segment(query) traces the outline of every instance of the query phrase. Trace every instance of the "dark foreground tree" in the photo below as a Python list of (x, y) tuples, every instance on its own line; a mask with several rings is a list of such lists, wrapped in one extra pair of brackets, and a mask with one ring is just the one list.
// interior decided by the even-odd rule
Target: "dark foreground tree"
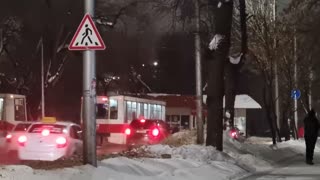
[(211, 42), (209, 47), (212, 51), (213, 57), (208, 63), (208, 82), (207, 101), (208, 111), (207, 132), (206, 146), (212, 145), (216, 147), (217, 150), (222, 151), (223, 149), (223, 106), (224, 84), (224, 66), (229, 54), (230, 44), (231, 28), (232, 24), (233, 0), (211, 0), (210, 2), (212, 3), (215, 16), (214, 22), (215, 26), (215, 36)]

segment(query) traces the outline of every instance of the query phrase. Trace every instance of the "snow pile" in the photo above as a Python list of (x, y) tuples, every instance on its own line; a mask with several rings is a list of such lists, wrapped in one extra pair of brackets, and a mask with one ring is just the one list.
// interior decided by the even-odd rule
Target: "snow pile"
[(199, 162), (221, 161), (235, 162), (226, 154), (218, 151), (216, 151), (214, 147), (210, 146), (190, 145), (185, 145), (178, 147), (171, 147), (167, 145), (153, 145), (148, 147), (147, 146), (147, 150), (154, 154), (156, 154), (158, 158), (159, 157), (163, 154), (169, 154), (173, 157), (171, 158), (182, 159), (188, 159), (193, 160)]
[(196, 132), (197, 134), (196, 130), (190, 130), (192, 131), (187, 130), (183, 130), (179, 132), (173, 134), (165, 140), (164, 141), (162, 144), (178, 147), (179, 146), (191, 144), (195, 144), (196, 142), (196, 136), (197, 138)]
[[(303, 140), (288, 141), (272, 145), (271, 138), (262, 138), (252, 137), (243, 142), (239, 142), (229, 137), (227, 133), (224, 134), (224, 152), (217, 151), (214, 147), (194, 144), (195, 136), (194, 131), (182, 131), (175, 134), (170, 138), (177, 139), (185, 138), (187, 144), (183, 145), (167, 145), (169, 144), (145, 146), (128, 152), (136, 155), (126, 157), (120, 156), (99, 161), (97, 169), (89, 165), (51, 170), (39, 170), (33, 169), (27, 166), (0, 166), (0, 179), (11, 179), (16, 180), (29, 179), (36, 180), (41, 179), (52, 180), (56, 179), (65, 180), (73, 179), (82, 180), (146, 180), (150, 179), (157, 180), (192, 180), (196, 179), (200, 180), (213, 179), (221, 180), (226, 179), (235, 179), (248, 176), (253, 173), (257, 172), (261, 175), (270, 172), (274, 172), (283, 175), (283, 169), (278, 173), (277, 170), (282, 165), (293, 167), (284, 169), (287, 174), (300, 172), (296, 168), (302, 168), (312, 175), (316, 177), (318, 170), (312, 169), (304, 164), (304, 157), (305, 145)], [(320, 153), (320, 146), (318, 143), (315, 152)], [(163, 155), (168, 155), (165, 159)]]

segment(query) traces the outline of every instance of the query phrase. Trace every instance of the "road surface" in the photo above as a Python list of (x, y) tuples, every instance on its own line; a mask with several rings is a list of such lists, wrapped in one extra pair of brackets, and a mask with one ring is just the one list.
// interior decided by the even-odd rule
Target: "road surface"
[[(105, 143), (103, 146), (99, 147), (97, 147), (97, 155), (100, 156), (108, 155), (113, 154), (119, 153), (123, 151), (127, 150), (127, 148), (125, 145), (113, 144), (109, 143)], [(8, 165), (17, 164), (21, 164), (19, 158), (18, 160), (17, 154), (10, 154), (6, 153), (4, 149), (0, 147), (0, 165)]]

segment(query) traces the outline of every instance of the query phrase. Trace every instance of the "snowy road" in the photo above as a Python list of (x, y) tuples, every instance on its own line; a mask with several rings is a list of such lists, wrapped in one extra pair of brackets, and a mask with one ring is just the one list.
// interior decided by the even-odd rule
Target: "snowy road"
[[(97, 147), (97, 155), (100, 156), (108, 155), (113, 154), (119, 153), (128, 149), (127, 148), (125, 145), (114, 144), (106, 143), (103, 146), (99, 147)], [(4, 149), (0, 149), (0, 165), (7, 165), (20, 164), (20, 160), (18, 159), (17, 154), (7, 154)]]
[(315, 154), (315, 159), (314, 161), (315, 165), (311, 166), (306, 164), (304, 154), (298, 154), (295, 156), (290, 158), (286, 158), (286, 159), (280, 162), (272, 169), (268, 171), (256, 173), (246, 177), (237, 180), (284, 180), (282, 179), (289, 180), (319, 180), (320, 178), (320, 154)]

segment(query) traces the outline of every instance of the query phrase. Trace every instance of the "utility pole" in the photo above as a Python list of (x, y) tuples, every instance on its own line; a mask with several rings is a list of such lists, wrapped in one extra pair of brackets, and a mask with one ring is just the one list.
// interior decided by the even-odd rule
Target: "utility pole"
[[(294, 26), (294, 85), (295, 87), (293, 88), (297, 89), (298, 85), (297, 72), (297, 42), (296, 33), (296, 29)], [(298, 98), (294, 98), (294, 116), (295, 126), (297, 130), (298, 128)]]
[(45, 92), (44, 87), (44, 48), (43, 37), (41, 37), (41, 114), (42, 112), (41, 117), (42, 120), (45, 116), (45, 101), (44, 90)]
[[(84, 110), (83, 114), (84, 132), (84, 141), (83, 150), (84, 160), (84, 164), (90, 164), (93, 166), (97, 167), (96, 150), (96, 116), (95, 112), (96, 92), (96, 65), (95, 50), (85, 50), (83, 53), (83, 104)], [(94, 17), (94, 6), (95, 0), (84, 0), (84, 14), (88, 14), (92, 17)]]
[(197, 144), (203, 144), (204, 140), (204, 133), (202, 109), (202, 73), (201, 52), (201, 48), (200, 29), (200, 13), (199, 0), (195, 0), (195, 5), (196, 25), (195, 40), (195, 44), (196, 70), (196, 106), (197, 104), (196, 111), (197, 133)]
[[(275, 104), (276, 118), (277, 126), (279, 129), (281, 124), (280, 121), (280, 115), (279, 94), (279, 90), (278, 73), (278, 65), (276, 61), (276, 56), (274, 56), (274, 73), (275, 79), (274, 83), (275, 83), (274, 87), (275, 93)], [(273, 14), (274, 28), (276, 28), (276, 0), (273, 0)], [(277, 42), (275, 38), (274, 40), (274, 48), (276, 48), (276, 42)]]

